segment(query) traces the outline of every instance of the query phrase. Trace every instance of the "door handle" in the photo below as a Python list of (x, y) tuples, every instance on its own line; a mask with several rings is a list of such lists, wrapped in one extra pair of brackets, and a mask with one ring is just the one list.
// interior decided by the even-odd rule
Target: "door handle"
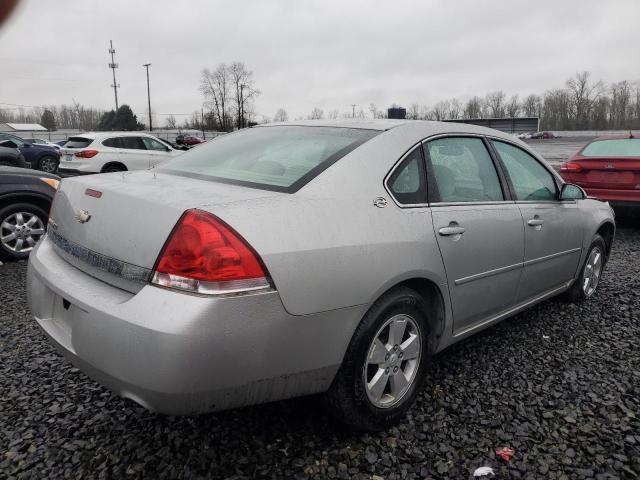
[(458, 225), (457, 222), (451, 222), (448, 227), (443, 227), (439, 229), (439, 234), (442, 236), (448, 236), (461, 235), (465, 232), (465, 228)]
[(543, 225), (544, 221), (536, 216), (532, 219), (531, 219), (527, 222), (529, 226), (539, 226)]

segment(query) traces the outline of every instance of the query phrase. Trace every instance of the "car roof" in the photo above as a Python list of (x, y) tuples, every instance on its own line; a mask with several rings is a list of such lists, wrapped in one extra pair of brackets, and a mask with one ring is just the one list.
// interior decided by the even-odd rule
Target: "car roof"
[(377, 130), (377, 131), (398, 130), (402, 130), (415, 134), (424, 138), (435, 135), (452, 133), (486, 135), (502, 138), (517, 143), (522, 143), (512, 135), (501, 131), (466, 123), (456, 122), (447, 122), (420, 120), (403, 120), (381, 119), (373, 120), (342, 119), (338, 120), (306, 120), (282, 122), (259, 125), (253, 128), (265, 128), (277, 126), (299, 126), (332, 127)]
[(123, 132), (115, 131), (109, 131), (107, 132), (88, 132), (75, 134), (68, 137), (71, 138), (76, 138), (99, 139), (104, 137), (125, 136), (143, 136), (152, 137), (154, 136), (143, 132), (127, 131), (121, 131)]

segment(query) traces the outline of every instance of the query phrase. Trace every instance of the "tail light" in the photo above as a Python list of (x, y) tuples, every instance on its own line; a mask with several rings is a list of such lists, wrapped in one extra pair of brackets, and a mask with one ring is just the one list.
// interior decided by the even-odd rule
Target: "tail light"
[(96, 150), (81, 150), (83, 151), (76, 152), (74, 155), (75, 157), (84, 158), (91, 158), (100, 153)]
[(227, 294), (267, 289), (271, 288), (266, 269), (257, 253), (239, 234), (217, 217), (201, 210), (192, 209), (186, 211), (175, 226), (157, 260), (151, 282), (160, 286), (179, 289), (202, 294)]
[(565, 163), (560, 166), (560, 172), (573, 173), (581, 172), (582, 170), (582, 166), (576, 163)]

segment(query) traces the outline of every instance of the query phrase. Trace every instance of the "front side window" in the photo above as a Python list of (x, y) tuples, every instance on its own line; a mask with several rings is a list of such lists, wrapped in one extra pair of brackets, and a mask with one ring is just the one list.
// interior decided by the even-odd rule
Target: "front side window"
[(408, 154), (399, 166), (393, 172), (387, 183), (390, 191), (394, 197), (399, 203), (407, 205), (414, 204), (422, 204), (426, 203), (426, 177), (424, 169), (424, 164), (420, 147), (416, 147), (412, 152)]
[(146, 150), (144, 143), (140, 137), (128, 136), (120, 137), (120, 142), (121, 148), (125, 149), (142, 150)]
[(163, 145), (163, 144), (156, 140), (152, 138), (148, 137), (142, 137), (142, 140), (147, 150), (153, 150), (166, 152), (168, 148)]
[(286, 192), (296, 191), (326, 168), (363, 143), (380, 132), (371, 130), (348, 128), (304, 126), (272, 126), (246, 129), (222, 136), (215, 141), (206, 143), (179, 156), (161, 165), (160, 171), (184, 176)]
[(498, 141), (492, 141), (504, 165), (511, 180), (515, 195), (517, 200), (526, 201), (553, 201), (557, 199), (557, 188), (552, 174), (533, 157), (521, 149), (510, 144)]
[(596, 140), (589, 144), (582, 150), (581, 155), (588, 157), (640, 157), (640, 138), (628, 138), (624, 139)]
[(504, 200), (503, 194), (499, 178), (493, 162), (481, 138), (448, 137), (429, 141), (425, 146), (425, 152), (429, 161), (428, 171), (435, 188), (431, 188), (430, 183), (429, 196), (431, 202), (477, 202), (500, 201)]

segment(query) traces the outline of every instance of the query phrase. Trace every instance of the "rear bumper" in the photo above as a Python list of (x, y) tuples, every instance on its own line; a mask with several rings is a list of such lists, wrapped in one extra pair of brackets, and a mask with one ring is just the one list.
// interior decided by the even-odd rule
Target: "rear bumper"
[(184, 414), (218, 410), (324, 391), (328, 388), (341, 362), (352, 333), (362, 314), (362, 308), (351, 308), (305, 316), (292, 316), (286, 312), (277, 292), (221, 298), (191, 295), (147, 285), (135, 294), (113, 287), (78, 270), (58, 256), (49, 240), (45, 238), (30, 255), (28, 274), (28, 293), (29, 305), (36, 321), (55, 346), (75, 365), (97, 381), (121, 396), (132, 399), (150, 410), (171, 414)]
[(612, 204), (616, 202), (633, 203), (640, 204), (640, 190), (634, 189), (635, 190), (627, 189), (608, 189), (584, 188), (588, 195), (598, 199), (607, 201)]

